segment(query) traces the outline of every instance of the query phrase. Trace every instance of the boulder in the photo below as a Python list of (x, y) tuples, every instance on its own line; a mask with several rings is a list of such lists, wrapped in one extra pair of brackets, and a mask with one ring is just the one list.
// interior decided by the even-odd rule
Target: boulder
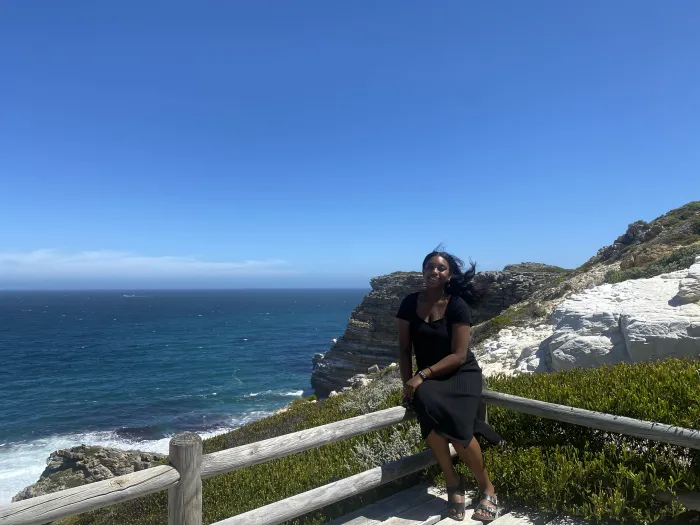
[(370, 367), (369, 367), (367, 372), (370, 374), (377, 373), (380, 371), (379, 366), (375, 364)]
[(696, 303), (700, 301), (700, 255), (695, 260), (695, 264), (690, 268), (687, 275), (682, 279), (679, 285), (678, 296), (681, 303)]
[(18, 501), (119, 476), (146, 469), (158, 464), (166, 455), (135, 450), (127, 451), (103, 447), (82, 445), (73, 448), (60, 450), (51, 453), (47, 461), (47, 465), (38, 482), (25, 488), (13, 497), (12, 501)]
[(366, 377), (365, 374), (357, 374), (348, 380), (348, 381), (353, 389), (364, 387), (368, 385), (372, 382), (372, 379)]
[(700, 259), (688, 269), (670, 273), (647, 279), (630, 280), (620, 283), (597, 286), (567, 299), (556, 308), (551, 317), (554, 327), (554, 334), (543, 344), (549, 354), (552, 370), (570, 369), (576, 367), (590, 367), (623, 362), (637, 362), (674, 357), (700, 357), (700, 306), (694, 302), (688, 304), (700, 291)]

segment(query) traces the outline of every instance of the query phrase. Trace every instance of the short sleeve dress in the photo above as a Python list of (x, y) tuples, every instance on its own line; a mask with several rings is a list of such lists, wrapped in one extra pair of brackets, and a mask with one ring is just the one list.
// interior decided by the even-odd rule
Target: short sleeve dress
[[(413, 399), (412, 406), (420, 425), (424, 440), (432, 430), (451, 441), (458, 442), (466, 446), (470, 443), (474, 435), (480, 435), (493, 444), (498, 444), (502, 438), (484, 420), (480, 413), (482, 382), (482, 372), (473, 353), (469, 350), (466, 362), (456, 370), (448, 374), (424, 381), (416, 390)], [(451, 353), (451, 341), (453, 325), (465, 323), (471, 325), (472, 321), (470, 311), (465, 301), (459, 297), (450, 296), (443, 318), (432, 322), (427, 322), (416, 314), (418, 291), (405, 297), (396, 316), (409, 322), (413, 349), (419, 370), (432, 366)]]

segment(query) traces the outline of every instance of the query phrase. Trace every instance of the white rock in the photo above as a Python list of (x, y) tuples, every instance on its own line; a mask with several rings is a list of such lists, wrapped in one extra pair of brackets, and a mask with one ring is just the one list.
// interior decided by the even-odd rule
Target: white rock
[(700, 255), (695, 260), (695, 264), (691, 266), (686, 276), (679, 282), (678, 296), (683, 303), (700, 302)]
[(543, 343), (548, 352), (553, 370), (597, 366), (625, 361), (637, 362), (673, 357), (700, 356), (700, 306), (696, 304), (683, 304), (679, 292), (680, 283), (694, 281), (694, 275), (700, 276), (700, 262), (696, 262), (689, 270), (683, 270), (648, 279), (629, 280), (618, 284), (597, 286), (571, 297), (559, 305), (552, 314), (555, 330), (551, 338)]
[(519, 328), (503, 329), (493, 338), (482, 343), (479, 347), (474, 349), (475, 354), (484, 375), (488, 376), (501, 373), (511, 375), (515, 372), (542, 371), (548, 369), (544, 359), (540, 360), (539, 354), (541, 343), (553, 333), (553, 326), (548, 324), (543, 324), (535, 326)]
[(373, 373), (377, 373), (380, 371), (379, 366), (375, 364), (368, 368), (368, 373), (372, 374)]
[(351, 385), (353, 389), (364, 387), (368, 385), (372, 382), (372, 379), (367, 378), (365, 374), (358, 374), (347, 380)]
[(338, 395), (339, 395), (337, 391), (334, 390), (329, 393), (329, 397), (334, 397)]

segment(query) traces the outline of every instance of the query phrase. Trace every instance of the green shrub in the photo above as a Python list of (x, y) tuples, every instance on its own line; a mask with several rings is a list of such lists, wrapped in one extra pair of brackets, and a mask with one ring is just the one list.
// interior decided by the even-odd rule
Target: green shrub
[(691, 225), (691, 232), (696, 235), (700, 235), (700, 217), (699, 217), (693, 221)]
[[(625, 521), (650, 522), (675, 516), (681, 512), (680, 507), (656, 501), (654, 494), (664, 490), (698, 490), (700, 486), (700, 456), (696, 451), (539, 418), (492, 406), (489, 410), (489, 421), (507, 441), (507, 446), (486, 449), (487, 463), (495, 484), (502, 494), (514, 502), (533, 505), (545, 510), (556, 510), (595, 519), (610, 518)], [(671, 359), (667, 361), (609, 367), (516, 377), (489, 377), (489, 389), (523, 397), (689, 428), (700, 429), (700, 361)]]
[(696, 215), (700, 212), (700, 201), (692, 201), (683, 206), (670, 211), (664, 215), (654, 220), (652, 224), (659, 224), (665, 229), (671, 229)]
[(688, 268), (693, 264), (696, 256), (700, 255), (700, 244), (693, 244), (693, 245), (682, 247), (663, 257), (658, 260), (643, 266), (622, 270), (613, 270), (606, 273), (605, 282), (610, 283), (617, 283), (631, 279), (649, 278), (666, 273)]
[[(660, 491), (700, 490), (700, 455), (686, 449), (552, 421), (491, 406), (488, 420), (507, 441), (506, 446), (485, 448), (486, 463), (500, 495), (515, 503), (592, 518), (647, 522), (679, 515), (681, 507), (656, 501), (654, 494)], [(514, 395), (700, 430), (700, 361), (675, 360), (515, 377), (489, 377), (489, 389)], [(370, 466), (425, 449), (425, 444), (416, 438), (416, 423), (407, 423), (203, 481), (204, 523), (211, 523), (363, 471)], [(378, 380), (365, 388), (353, 390), (317, 403), (294, 402), (289, 409), (226, 434), (204, 441), (207, 453), (347, 418), (372, 409), (378, 410), (398, 405), (402, 392), (395, 384), (389, 389)], [(167, 492), (163, 492), (63, 521), (75, 525), (99, 524), (150, 525), (167, 523)], [(415, 475), (294, 520), (298, 524), (318, 525), (402, 489), (426, 476), (440, 480), (439, 471), (435, 466), (424, 473)], [(364, 391), (372, 404), (358, 402)]]

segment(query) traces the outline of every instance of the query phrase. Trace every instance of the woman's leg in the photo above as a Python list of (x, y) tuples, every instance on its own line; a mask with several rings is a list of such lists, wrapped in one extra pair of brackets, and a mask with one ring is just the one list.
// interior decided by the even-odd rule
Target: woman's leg
[[(452, 442), (460, 458), (474, 475), (481, 493), (491, 496), (495, 496), (495, 490), (486, 469), (481, 448), (476, 438), (474, 436), (467, 447), (457, 442)], [(494, 504), (483, 498), (483, 500), (479, 502), (492, 508)], [(481, 519), (480, 510), (475, 513), (474, 519)]]
[[(452, 489), (461, 486), (461, 479), (458, 473), (454, 467), (452, 457), (450, 453), (448, 440), (437, 434), (432, 430), (426, 440), (437, 460), (444, 474), (447, 488)], [(465, 498), (463, 494), (458, 491), (447, 494), (450, 501), (457, 504), (458, 509), (453, 507), (449, 509), (455, 519), (461, 520), (464, 514), (464, 502)]]

